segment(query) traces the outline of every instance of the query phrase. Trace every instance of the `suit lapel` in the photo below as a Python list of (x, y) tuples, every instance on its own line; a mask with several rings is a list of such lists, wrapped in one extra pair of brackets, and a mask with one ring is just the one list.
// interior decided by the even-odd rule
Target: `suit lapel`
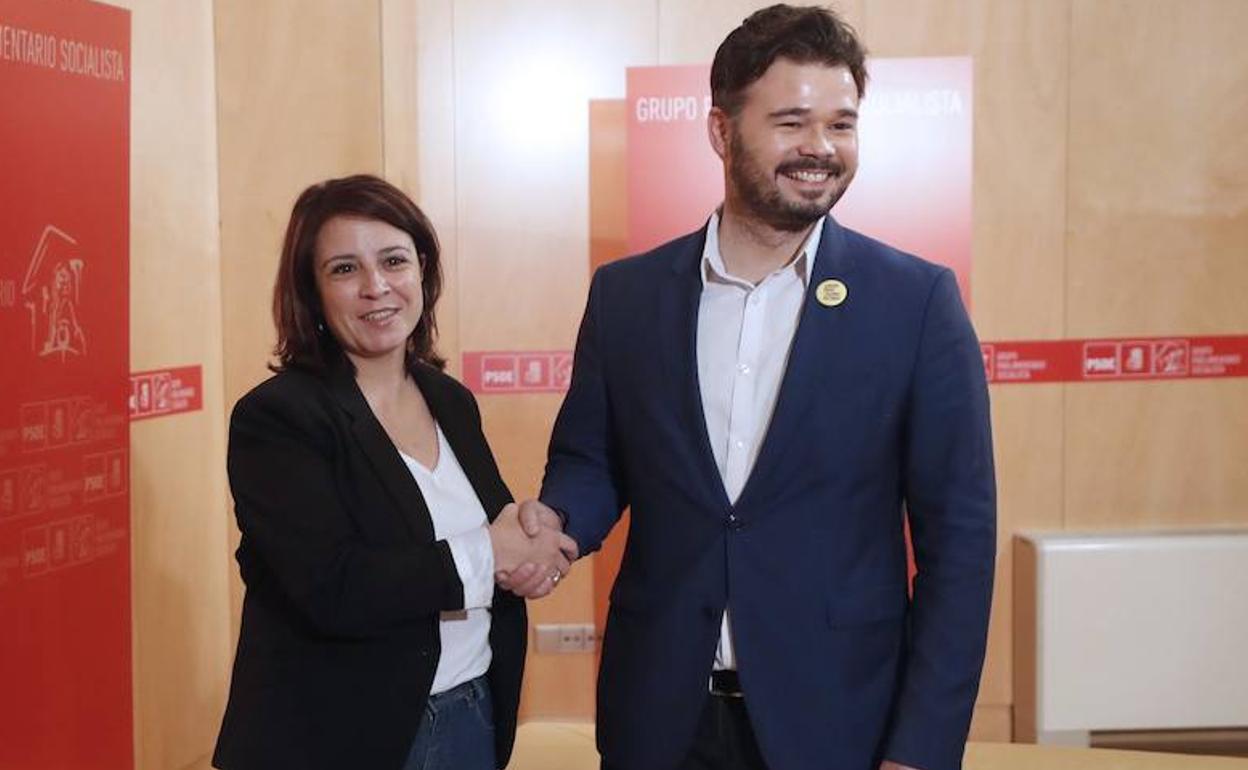
[(422, 541), (432, 540), (434, 533), (432, 522), (426, 502), (410, 471), (356, 384), (349, 366), (340, 365), (331, 372), (330, 379), (331, 391), (338, 402), (351, 417), (351, 430), (363, 455), (367, 459), (394, 503), (415, 539)]
[[(798, 323), (772, 416), (754, 465), (738, 500), (737, 506), (751, 505), (754, 498), (765, 494), (769, 480), (775, 480), (783, 466), (786, 452), (803, 431), (807, 413), (819, 398), (837, 390), (839, 384), (823, 381), (819, 373), (823, 370), (821, 357), (843, 355), (847, 345), (845, 334), (848, 318), (854, 313), (853, 274), (853, 257), (847, 249), (843, 230), (829, 214), (825, 221), (809, 284), (806, 288)], [(815, 293), (820, 283), (831, 279), (841, 280), (849, 286), (849, 294), (842, 305), (827, 308), (816, 300)]]
[(662, 347), (667, 360), (665, 368), (675, 375), (670, 380), (677, 389), (678, 418), (683, 428), (682, 434), (690, 438), (694, 462), (703, 479), (703, 487), (713, 495), (718, 508), (728, 507), (729, 500), (715, 460), (707, 429), (698, 372), (697, 345), (697, 323), (702, 289), (701, 262), (706, 234), (705, 226), (698, 237), (694, 235), (682, 241), (672, 267), (674, 280), (664, 283), (660, 309), (659, 329), (673, 330), (673, 334), (665, 335)]

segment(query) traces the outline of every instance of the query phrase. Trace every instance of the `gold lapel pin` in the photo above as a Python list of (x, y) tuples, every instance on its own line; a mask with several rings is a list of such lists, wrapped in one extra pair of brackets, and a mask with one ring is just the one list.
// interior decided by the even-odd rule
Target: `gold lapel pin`
[(834, 307), (843, 303), (847, 297), (848, 293), (847, 287), (843, 282), (833, 279), (829, 279), (818, 284), (815, 291), (815, 295), (818, 302), (825, 307)]

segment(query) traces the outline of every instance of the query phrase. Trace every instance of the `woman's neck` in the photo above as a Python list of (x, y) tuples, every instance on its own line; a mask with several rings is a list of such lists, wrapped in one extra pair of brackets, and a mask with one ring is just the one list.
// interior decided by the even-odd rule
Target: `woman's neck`
[(355, 368), (356, 383), (374, 411), (384, 411), (398, 400), (406, 385), (407, 373), (404, 363), (404, 359), (401, 355), (374, 359), (350, 357)]

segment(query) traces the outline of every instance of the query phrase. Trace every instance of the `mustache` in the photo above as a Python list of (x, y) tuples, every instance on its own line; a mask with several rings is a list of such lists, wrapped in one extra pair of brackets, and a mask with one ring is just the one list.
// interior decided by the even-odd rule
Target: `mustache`
[(813, 158), (804, 158), (785, 162), (776, 167), (776, 172), (782, 174), (803, 171), (828, 172), (839, 176), (844, 170), (843, 163), (831, 158), (824, 160)]

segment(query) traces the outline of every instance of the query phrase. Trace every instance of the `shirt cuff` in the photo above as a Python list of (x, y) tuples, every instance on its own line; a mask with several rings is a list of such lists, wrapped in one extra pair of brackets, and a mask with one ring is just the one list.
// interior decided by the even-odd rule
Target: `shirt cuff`
[(457, 571), (463, 587), (464, 609), (491, 607), (495, 587), (493, 547), (487, 528), (483, 526), (446, 538)]

